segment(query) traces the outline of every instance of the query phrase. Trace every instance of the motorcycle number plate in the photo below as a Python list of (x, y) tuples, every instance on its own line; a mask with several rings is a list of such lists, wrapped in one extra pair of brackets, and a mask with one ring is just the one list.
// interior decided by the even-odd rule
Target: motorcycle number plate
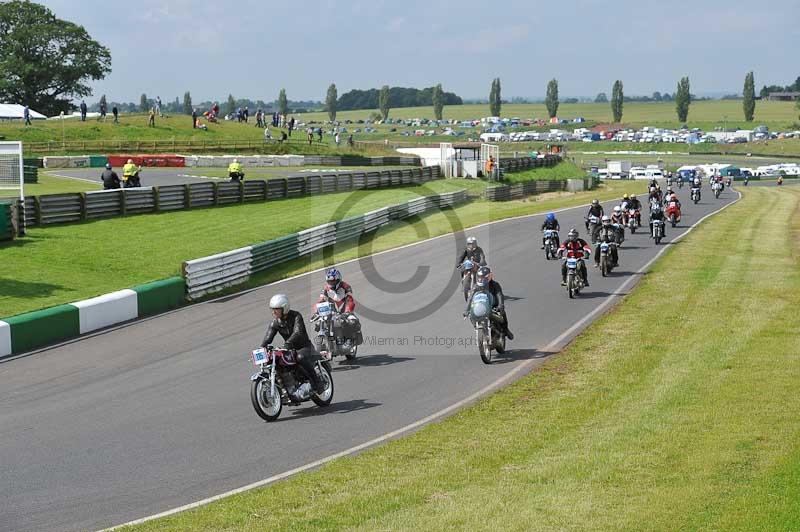
[(609, 248), (609, 246), (607, 243), (603, 243), (601, 246), (601, 250), (603, 253), (607, 253)]
[(571, 269), (573, 269), (577, 268), (577, 259), (573, 258), (568, 258), (567, 261), (567, 267)]
[(477, 292), (473, 297), (473, 303), (488, 303), (489, 299), (488, 295), (487, 294), (482, 292)]
[(267, 363), (267, 359), (268, 359), (266, 350), (264, 348), (260, 348), (252, 351), (252, 359), (255, 365), (259, 365)]
[(326, 303), (318, 303), (316, 306), (317, 312), (319, 316), (324, 317), (330, 315), (332, 312), (332, 307), (330, 303), (324, 302)]

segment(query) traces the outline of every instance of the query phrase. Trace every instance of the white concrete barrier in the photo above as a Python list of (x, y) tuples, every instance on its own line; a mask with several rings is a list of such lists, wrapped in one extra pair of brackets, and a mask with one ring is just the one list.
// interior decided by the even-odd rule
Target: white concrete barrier
[(3, 321), (0, 321), (0, 356), (6, 356), (12, 354), (11, 333), (11, 329), (9, 324)]
[(78, 308), (79, 313), (80, 335), (89, 332), (122, 322), (138, 318), (138, 297), (136, 292), (129, 289), (119, 291), (110, 293), (90, 299), (73, 303), (71, 304)]

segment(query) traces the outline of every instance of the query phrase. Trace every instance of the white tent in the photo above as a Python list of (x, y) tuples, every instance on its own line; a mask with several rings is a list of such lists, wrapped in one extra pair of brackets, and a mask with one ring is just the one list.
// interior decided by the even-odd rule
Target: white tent
[[(0, 120), (17, 119), (24, 119), (24, 106), (17, 104), (6, 104), (0, 103)], [(45, 119), (45, 116), (31, 109), (30, 114), (31, 119)]]

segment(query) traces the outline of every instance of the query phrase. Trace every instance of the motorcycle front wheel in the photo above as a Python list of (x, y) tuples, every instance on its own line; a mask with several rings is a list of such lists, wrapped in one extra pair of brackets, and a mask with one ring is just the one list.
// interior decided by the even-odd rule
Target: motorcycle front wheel
[(488, 338), (483, 330), (479, 330), (478, 335), (478, 343), (479, 353), (482, 360), (485, 364), (491, 364), (492, 360), (491, 347)]
[(272, 394), (269, 380), (261, 378), (251, 382), (251, 401), (256, 412), (261, 418), (268, 422), (275, 421), (279, 417), (282, 410), (282, 403), (280, 393), (277, 386)]
[(311, 396), (312, 401), (318, 406), (322, 407), (324, 406), (328, 406), (332, 401), (334, 390), (334, 386), (331, 371), (331, 366), (326, 362), (321, 365), (321, 371), (318, 372), (318, 377), (322, 382), (325, 388), (321, 394), (313, 393)]

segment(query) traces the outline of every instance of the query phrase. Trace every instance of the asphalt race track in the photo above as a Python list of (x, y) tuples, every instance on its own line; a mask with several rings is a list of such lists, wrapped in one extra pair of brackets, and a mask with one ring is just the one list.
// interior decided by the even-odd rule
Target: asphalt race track
[[(457, 239), (450, 235), (340, 266), (345, 278), (354, 288), (366, 340), (353, 364), (334, 362), (335, 402), (326, 410), (305, 402), (302, 407), (285, 408), (279, 421), (268, 424), (257, 417), (249, 401), (250, 350), (260, 343), (268, 317), (267, 299), (276, 292), (285, 292), (306, 318), (324, 279), (319, 272), (138, 322), (0, 364), (0, 530), (90, 530), (120, 524), (234, 489), (336, 453), (410, 424), (458, 402), (532, 360), (536, 366), (549, 354), (543, 349), (610, 298), (628, 291), (632, 283), (620, 289), (665, 246), (655, 247), (646, 230), (627, 236), (620, 253), (620, 267), (606, 279), (590, 266), (590, 286), (575, 300), (569, 300), (560, 283), (560, 261), (546, 261), (540, 248), (542, 215), (492, 224), (467, 232), (476, 236), (506, 293), (511, 329), (517, 336), (508, 353), (489, 367), (480, 361), (470, 325), (461, 318), (464, 305), (456, 277)], [(738, 198), (736, 192), (727, 189), (717, 201), (705, 183), (701, 204), (691, 205), (688, 186), (677, 191), (683, 203), (683, 220), (677, 229), (667, 228), (667, 242), (703, 217)], [(582, 207), (559, 213), (562, 239), (572, 226), (585, 236)]]

